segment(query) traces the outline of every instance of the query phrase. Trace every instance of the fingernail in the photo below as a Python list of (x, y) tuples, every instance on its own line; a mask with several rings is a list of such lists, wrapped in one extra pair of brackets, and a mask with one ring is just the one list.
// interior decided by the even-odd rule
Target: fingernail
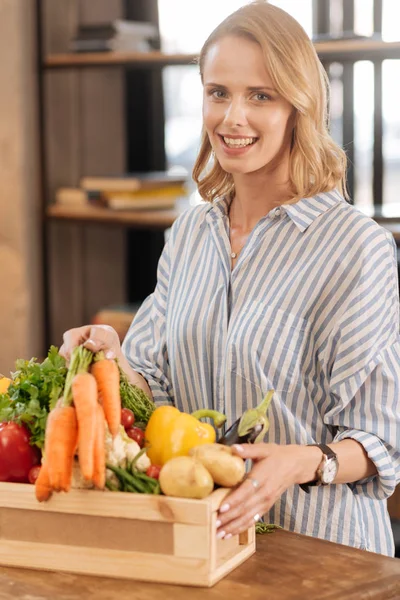
[(243, 453), (243, 447), (241, 445), (235, 444), (234, 443), (233, 447), (237, 452), (242, 453)]
[(221, 521), (219, 520), (217, 520), (216, 523), (216, 528), (218, 529), (221, 525)]
[(92, 339), (89, 339), (85, 341), (83, 345), (84, 347), (92, 350), (98, 346), (98, 343)]
[(226, 503), (222, 505), (219, 510), (219, 513), (223, 513), (227, 512), (230, 508), (230, 505)]
[(217, 533), (217, 539), (223, 539), (225, 535), (225, 531), (220, 531), (222, 532)]
[(224, 539), (226, 540), (231, 538), (233, 536), (231, 535), (233, 534), (229, 533), (225, 535)]
[(114, 351), (110, 350), (108, 350), (105, 354), (105, 358), (108, 359), (113, 359), (115, 358), (115, 354)]

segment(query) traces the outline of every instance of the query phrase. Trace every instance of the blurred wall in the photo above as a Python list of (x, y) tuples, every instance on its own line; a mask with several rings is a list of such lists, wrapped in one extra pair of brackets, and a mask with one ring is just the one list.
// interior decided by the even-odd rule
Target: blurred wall
[(1, 0), (0, 5), (0, 245), (0, 372), (6, 374), (13, 369), (16, 357), (39, 356), (42, 351), (42, 298), (40, 238), (39, 166), (38, 151), (36, 54), (34, 0)]
[[(87, 175), (113, 175), (125, 172), (125, 104), (124, 69), (120, 67), (51, 70), (45, 73), (44, 104), (46, 172), (46, 189), (49, 202), (53, 201), (57, 187), (77, 187), (81, 177)], [(65, 330), (88, 323), (98, 310), (108, 305), (123, 303), (126, 295), (125, 229), (106, 225), (55, 222), (48, 223), (48, 250), (47, 263), (49, 274), (49, 342), (58, 346), (62, 343), (62, 335)], [(123, 15), (123, 0), (42, 0), (43, 23), (45, 54), (68, 52), (70, 39), (75, 35), (79, 24), (108, 23)]]

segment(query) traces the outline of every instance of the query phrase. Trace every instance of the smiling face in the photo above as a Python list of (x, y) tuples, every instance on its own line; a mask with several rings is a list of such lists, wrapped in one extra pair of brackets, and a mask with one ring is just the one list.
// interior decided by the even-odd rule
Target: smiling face
[(234, 174), (247, 174), (262, 170), (269, 172), (277, 170), (286, 178), (288, 173), (290, 149), (294, 119), (294, 110), (291, 104), (276, 92), (271, 78), (266, 69), (261, 48), (256, 42), (237, 36), (226, 36), (213, 44), (209, 49), (204, 63), (203, 76), (204, 93), (203, 100), (203, 122), (212, 147), (221, 166), (225, 171)]

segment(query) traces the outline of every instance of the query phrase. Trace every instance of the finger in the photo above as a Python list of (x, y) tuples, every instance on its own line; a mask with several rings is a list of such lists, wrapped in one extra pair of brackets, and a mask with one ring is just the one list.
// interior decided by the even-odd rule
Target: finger
[(118, 334), (116, 332), (112, 327), (105, 325), (97, 325), (91, 327), (88, 335), (88, 339), (84, 342), (83, 346), (95, 353), (104, 350), (113, 350), (113, 349), (117, 343), (119, 344)]
[[(252, 500), (256, 494), (262, 494), (262, 487), (257, 491), (252, 481), (258, 481), (257, 479), (249, 477), (243, 481), (236, 490), (230, 493), (226, 498), (224, 502), (219, 509), (218, 514), (218, 518), (221, 522), (225, 522), (230, 519), (232, 514), (235, 515), (244, 509), (242, 508), (252, 502)], [(228, 512), (230, 516), (226, 516)], [(253, 474), (252, 470), (251, 474)]]
[(238, 517), (232, 521), (231, 521), (218, 531), (217, 536), (220, 539), (229, 539), (232, 535), (237, 535), (247, 530), (251, 527), (265, 514), (266, 510), (259, 504), (254, 505)]
[(219, 529), (225, 529), (226, 526), (233, 521), (240, 518), (245, 514), (253, 511), (255, 506), (257, 506), (264, 501), (264, 492), (262, 488), (258, 493), (254, 493), (254, 489), (251, 495), (247, 497), (246, 501), (243, 502), (234, 506), (230, 506), (228, 510), (223, 512), (218, 512), (217, 527)]
[(276, 444), (262, 443), (258, 443), (256, 444), (236, 444), (232, 446), (233, 452), (244, 459), (251, 459), (256, 461), (268, 457), (276, 446)]
[(105, 345), (103, 341), (98, 339), (89, 338), (89, 339), (84, 342), (83, 345), (84, 347), (94, 353), (95, 353), (99, 352), (105, 348)]
[(247, 505), (241, 507), (241, 510), (235, 511), (234, 514), (229, 511), (219, 522), (217, 520), (217, 537), (221, 538), (228, 534), (235, 535), (246, 530), (260, 520), (260, 518), (270, 510), (281, 493), (273, 493), (268, 489), (268, 485), (263, 488)]
[(68, 360), (70, 359), (71, 354), (75, 347), (76, 347), (83, 343), (87, 339), (90, 330), (90, 326), (82, 326), (84, 327), (74, 328), (67, 331), (63, 334), (63, 343), (59, 351), (62, 356)]
[(233, 535), (248, 528), (248, 527), (256, 522), (269, 508), (269, 504), (265, 498), (262, 489), (259, 493), (254, 495), (248, 502), (248, 503), (239, 507), (233, 511), (229, 511), (221, 516), (219, 522), (217, 522), (217, 536), (222, 537), (221, 531), (226, 534), (230, 533)]
[(108, 332), (105, 326), (100, 325), (90, 327), (88, 339), (84, 342), (84, 347), (90, 350), (95, 353), (100, 351), (107, 347)]

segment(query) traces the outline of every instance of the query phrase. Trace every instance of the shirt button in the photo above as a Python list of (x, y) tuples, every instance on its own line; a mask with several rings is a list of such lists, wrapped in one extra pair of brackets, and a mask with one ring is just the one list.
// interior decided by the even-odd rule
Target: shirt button
[(277, 218), (279, 218), (281, 214), (281, 210), (282, 209), (279, 208), (275, 209), (274, 217)]

